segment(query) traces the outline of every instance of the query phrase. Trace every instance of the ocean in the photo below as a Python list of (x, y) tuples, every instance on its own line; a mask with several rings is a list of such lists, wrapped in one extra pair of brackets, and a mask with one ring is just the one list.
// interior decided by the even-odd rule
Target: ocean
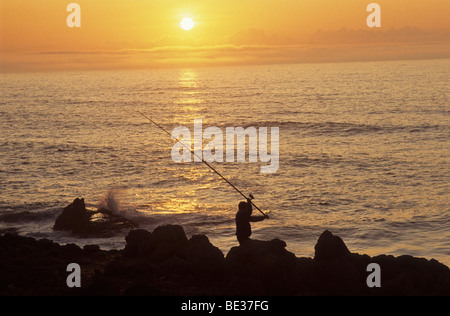
[(435, 60), (248, 66), (220, 68), (2, 74), (0, 78), (0, 233), (13, 232), (37, 238), (47, 238), (59, 243), (98, 244), (104, 249), (124, 249), (126, 232), (111, 238), (78, 239), (67, 232), (53, 232), (52, 225), (64, 207), (78, 197), (84, 198), (88, 207), (94, 209), (105, 201), (113, 205), (114, 211), (138, 222), (141, 228), (152, 230), (159, 225), (178, 224), (183, 226), (187, 235), (204, 234), (226, 254), (236, 243), (234, 217), (242, 197), (202, 162), (175, 162), (170, 155), (175, 141), (137, 112), (142, 112), (169, 131), (181, 126), (193, 130), (194, 120), (202, 119), (203, 128), (216, 127), (224, 131), (229, 127), (279, 127), (279, 167), (275, 173), (260, 173), (263, 162), (212, 162), (212, 166), (244, 193), (255, 196), (254, 203), (269, 214), (271, 219), (252, 224), (253, 239), (268, 240), (278, 238), (286, 241), (288, 250), (300, 257), (313, 257), (316, 240), (325, 229), (343, 238), (350, 251), (373, 256), (381, 254), (408, 255), (435, 259), (450, 266), (450, 205), (449, 197), (450, 119), (449, 86), (450, 60)]

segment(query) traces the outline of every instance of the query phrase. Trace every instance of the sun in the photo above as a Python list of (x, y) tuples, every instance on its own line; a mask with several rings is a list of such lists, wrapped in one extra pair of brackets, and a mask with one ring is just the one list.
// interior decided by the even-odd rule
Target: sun
[(190, 18), (186, 17), (181, 20), (180, 25), (183, 30), (187, 31), (191, 30), (194, 26), (195, 24), (193, 20)]

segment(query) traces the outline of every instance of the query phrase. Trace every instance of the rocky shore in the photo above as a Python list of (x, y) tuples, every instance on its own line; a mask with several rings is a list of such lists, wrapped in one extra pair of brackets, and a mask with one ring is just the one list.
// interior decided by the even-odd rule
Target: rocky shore
[[(434, 259), (430, 260), (408, 256), (379, 255), (374, 257), (353, 253), (348, 250), (342, 239), (326, 230), (317, 240), (314, 258), (299, 258), (285, 249), (286, 243), (280, 240), (263, 241), (251, 240), (243, 245), (234, 247), (225, 255), (203, 235), (195, 235), (188, 239), (182, 226), (176, 225), (159, 226), (152, 232), (141, 229), (131, 230), (126, 238), (126, 246), (121, 250), (105, 251), (94, 245), (80, 247), (74, 244), (60, 245), (46, 239), (41, 240), (10, 234), (0, 235), (0, 295), (6, 296), (45, 295), (103, 295), (108, 296), (131, 295), (170, 296), (232, 296), (249, 295), (276, 296), (309, 295), (450, 295), (450, 269)], [(71, 263), (78, 263), (81, 269), (81, 287), (68, 288), (66, 281), (69, 274), (66, 267)], [(369, 287), (366, 280), (371, 273), (367, 268), (370, 263), (378, 264), (381, 272), (380, 287)]]

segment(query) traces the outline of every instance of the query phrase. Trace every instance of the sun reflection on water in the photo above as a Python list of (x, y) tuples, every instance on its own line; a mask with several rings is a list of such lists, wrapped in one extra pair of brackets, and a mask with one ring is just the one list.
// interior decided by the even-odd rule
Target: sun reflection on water
[(200, 85), (198, 84), (199, 80), (197, 73), (191, 70), (182, 70), (179, 76), (177, 84), (177, 95), (173, 102), (175, 109), (175, 117), (176, 121), (182, 124), (192, 124), (194, 119), (202, 118), (201, 114), (204, 110), (204, 99), (201, 97), (202, 93)]

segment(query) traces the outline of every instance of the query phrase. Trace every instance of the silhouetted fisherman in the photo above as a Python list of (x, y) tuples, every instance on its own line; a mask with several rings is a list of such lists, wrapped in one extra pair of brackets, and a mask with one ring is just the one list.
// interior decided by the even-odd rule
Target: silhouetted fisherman
[(247, 199), (247, 202), (239, 202), (239, 209), (236, 215), (236, 235), (239, 242), (241, 245), (245, 241), (250, 239), (251, 234), (252, 234), (250, 222), (258, 222), (270, 218), (266, 215), (262, 216), (252, 216), (252, 206), (251, 199)]

